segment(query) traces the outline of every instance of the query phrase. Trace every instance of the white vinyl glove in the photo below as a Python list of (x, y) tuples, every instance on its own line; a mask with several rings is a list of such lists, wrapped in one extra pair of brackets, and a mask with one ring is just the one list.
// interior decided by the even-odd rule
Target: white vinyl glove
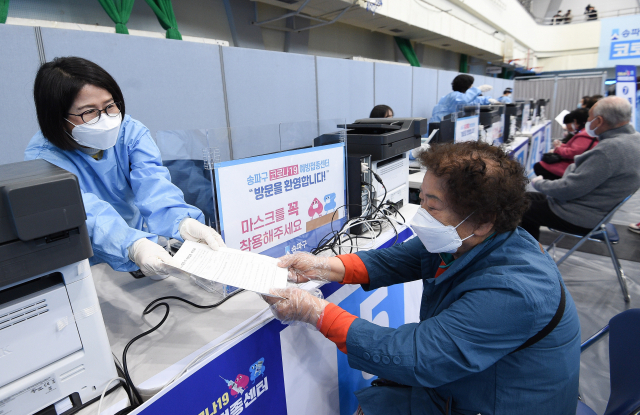
[(537, 176), (532, 179), (531, 178), (531, 183), (532, 185), (539, 181), (543, 180), (543, 177), (539, 175)]
[(178, 267), (179, 265), (167, 251), (159, 245), (145, 238), (136, 241), (128, 248), (129, 254), (129, 258), (138, 265), (143, 274), (150, 277), (155, 280), (167, 278), (174, 271), (166, 264)]
[(179, 228), (179, 232), (182, 238), (186, 241), (201, 242), (199, 243), (205, 242), (211, 249), (216, 250), (222, 247), (227, 247), (219, 234), (212, 228), (207, 226), (192, 218), (184, 218), (180, 224)]
[(318, 322), (325, 308), (329, 303), (324, 299), (317, 297), (306, 291), (296, 287), (290, 287), (283, 289), (271, 289), (269, 293), (286, 298), (282, 299), (273, 297), (263, 296), (263, 298), (270, 306), (272, 312), (276, 318), (284, 324), (291, 324), (295, 322), (300, 322), (307, 323), (318, 329)]
[(500, 104), (500, 101), (497, 100), (492, 98), (489, 98), (490, 105), (491, 104)]
[(493, 89), (494, 88), (490, 85), (486, 84), (478, 87), (479, 90), (484, 93), (485, 92), (487, 92)]
[(310, 280), (330, 282), (331, 268), (328, 257), (320, 257), (304, 252), (300, 252), (295, 254), (289, 254), (279, 258), (278, 266), (282, 268), (288, 268), (288, 281), (296, 283), (302, 283)]

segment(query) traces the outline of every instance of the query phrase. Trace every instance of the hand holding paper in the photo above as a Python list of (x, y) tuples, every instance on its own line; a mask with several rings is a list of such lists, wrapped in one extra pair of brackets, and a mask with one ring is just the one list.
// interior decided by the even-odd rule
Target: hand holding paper
[(288, 270), (277, 266), (278, 260), (267, 256), (224, 247), (214, 251), (206, 245), (186, 240), (180, 249), (173, 258), (181, 270), (201, 278), (268, 295), (271, 289), (286, 289)]

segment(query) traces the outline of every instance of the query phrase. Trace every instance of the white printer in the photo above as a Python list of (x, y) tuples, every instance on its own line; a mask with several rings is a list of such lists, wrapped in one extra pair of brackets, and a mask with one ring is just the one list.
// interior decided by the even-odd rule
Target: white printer
[(109, 380), (117, 376), (88, 260), (93, 255), (85, 222), (86, 218), (80, 190), (76, 176), (43, 160), (35, 160), (0, 166), (0, 415), (47, 414), (74, 413), (82, 405), (100, 395)]

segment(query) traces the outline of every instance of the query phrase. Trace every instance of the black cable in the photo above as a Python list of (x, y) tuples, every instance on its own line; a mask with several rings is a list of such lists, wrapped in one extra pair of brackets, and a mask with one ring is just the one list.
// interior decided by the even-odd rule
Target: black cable
[(150, 313), (153, 309), (149, 310), (149, 308), (157, 302), (171, 299), (181, 301), (199, 309), (208, 309), (215, 308), (222, 304), (231, 298), (240, 293), (246, 291), (243, 289), (238, 289), (224, 298), (218, 302), (211, 305), (199, 305), (180, 297), (175, 296), (171, 296), (161, 297), (152, 301), (143, 311), (143, 315)]
[(128, 342), (123, 351), (122, 366), (123, 376), (131, 390), (134, 396), (138, 406), (142, 404), (143, 400), (131, 378), (128, 370), (126, 357), (128, 350), (133, 344), (136, 341), (155, 331), (163, 325), (169, 316), (170, 310), (170, 306), (165, 302), (159, 302), (166, 300), (176, 300), (181, 301), (199, 309), (211, 309), (217, 307), (236, 295), (244, 291), (243, 289), (238, 289), (215, 304), (203, 306), (192, 302), (183, 298), (175, 296), (168, 296), (159, 298), (154, 300), (146, 306), (143, 312), (143, 316), (150, 313), (160, 306), (165, 306), (166, 310), (164, 316), (158, 324), (152, 328), (138, 335)]
[(165, 314), (160, 322), (155, 326), (149, 330), (140, 334), (132, 339), (125, 347), (123, 353), (123, 367), (126, 381), (132, 386), (133, 393), (139, 403), (144, 402), (133, 382), (129, 374), (127, 364), (126, 358), (127, 352), (130, 347), (134, 342), (143, 337), (155, 331), (164, 324), (169, 315), (170, 309), (169, 305), (166, 303), (159, 303), (148, 311), (147, 312), (148, 306), (142, 314), (147, 314), (152, 311), (156, 308), (160, 306), (165, 306), (166, 310)]

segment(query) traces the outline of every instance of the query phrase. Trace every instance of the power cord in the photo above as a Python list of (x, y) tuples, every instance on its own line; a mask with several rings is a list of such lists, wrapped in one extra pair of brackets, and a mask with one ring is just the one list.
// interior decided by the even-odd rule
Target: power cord
[[(368, 246), (362, 247), (357, 245), (358, 239), (364, 239), (371, 240), (371, 247), (375, 246), (376, 240), (383, 231), (383, 226), (388, 223), (395, 232), (395, 239), (392, 245), (395, 245), (399, 237), (398, 233), (392, 220), (399, 224), (405, 224), (405, 218), (400, 214), (396, 205), (389, 201), (386, 201), (387, 189), (379, 175), (363, 163), (362, 170), (367, 169), (382, 186), (384, 190), (383, 196), (380, 202), (376, 205), (372, 196), (372, 190), (366, 189), (369, 201), (367, 208), (361, 216), (349, 220), (344, 223), (339, 230), (334, 230), (333, 225), (333, 221), (337, 212), (342, 208), (350, 206), (359, 206), (359, 204), (346, 204), (337, 208), (334, 212), (331, 222), (331, 232), (323, 237), (315, 248), (310, 251), (315, 255), (325, 251), (330, 250), (336, 255), (343, 253), (343, 249), (348, 249), (347, 253), (351, 253), (360, 249), (369, 248)], [(369, 231), (371, 236), (363, 236), (350, 234), (348, 230), (357, 226), (365, 226)], [(401, 216), (404, 223), (401, 223), (392, 217), (398, 214)], [(362, 184), (372, 189), (372, 184), (366, 183)]]
[[(127, 362), (127, 352), (133, 343), (155, 331), (163, 325), (169, 316), (170, 310), (170, 305), (163, 300), (176, 300), (181, 301), (194, 307), (200, 309), (211, 309), (219, 306), (233, 297), (244, 291), (240, 288), (216, 303), (209, 305), (199, 305), (180, 297), (174, 296), (168, 296), (159, 298), (154, 300), (145, 307), (142, 315), (146, 315), (152, 312), (157, 308), (161, 306), (165, 306), (165, 314), (159, 323), (150, 329), (138, 335), (128, 342), (123, 351), (122, 362), (122, 367), (119, 366), (119, 362), (115, 359), (117, 368), (121, 370), (124, 380), (131, 390), (133, 397), (129, 396), (130, 402), (137, 407), (143, 403), (143, 400), (129, 373)], [(175, 377), (168, 383), (161, 388), (162, 389), (182, 375), (183, 371), (179, 376)]]

